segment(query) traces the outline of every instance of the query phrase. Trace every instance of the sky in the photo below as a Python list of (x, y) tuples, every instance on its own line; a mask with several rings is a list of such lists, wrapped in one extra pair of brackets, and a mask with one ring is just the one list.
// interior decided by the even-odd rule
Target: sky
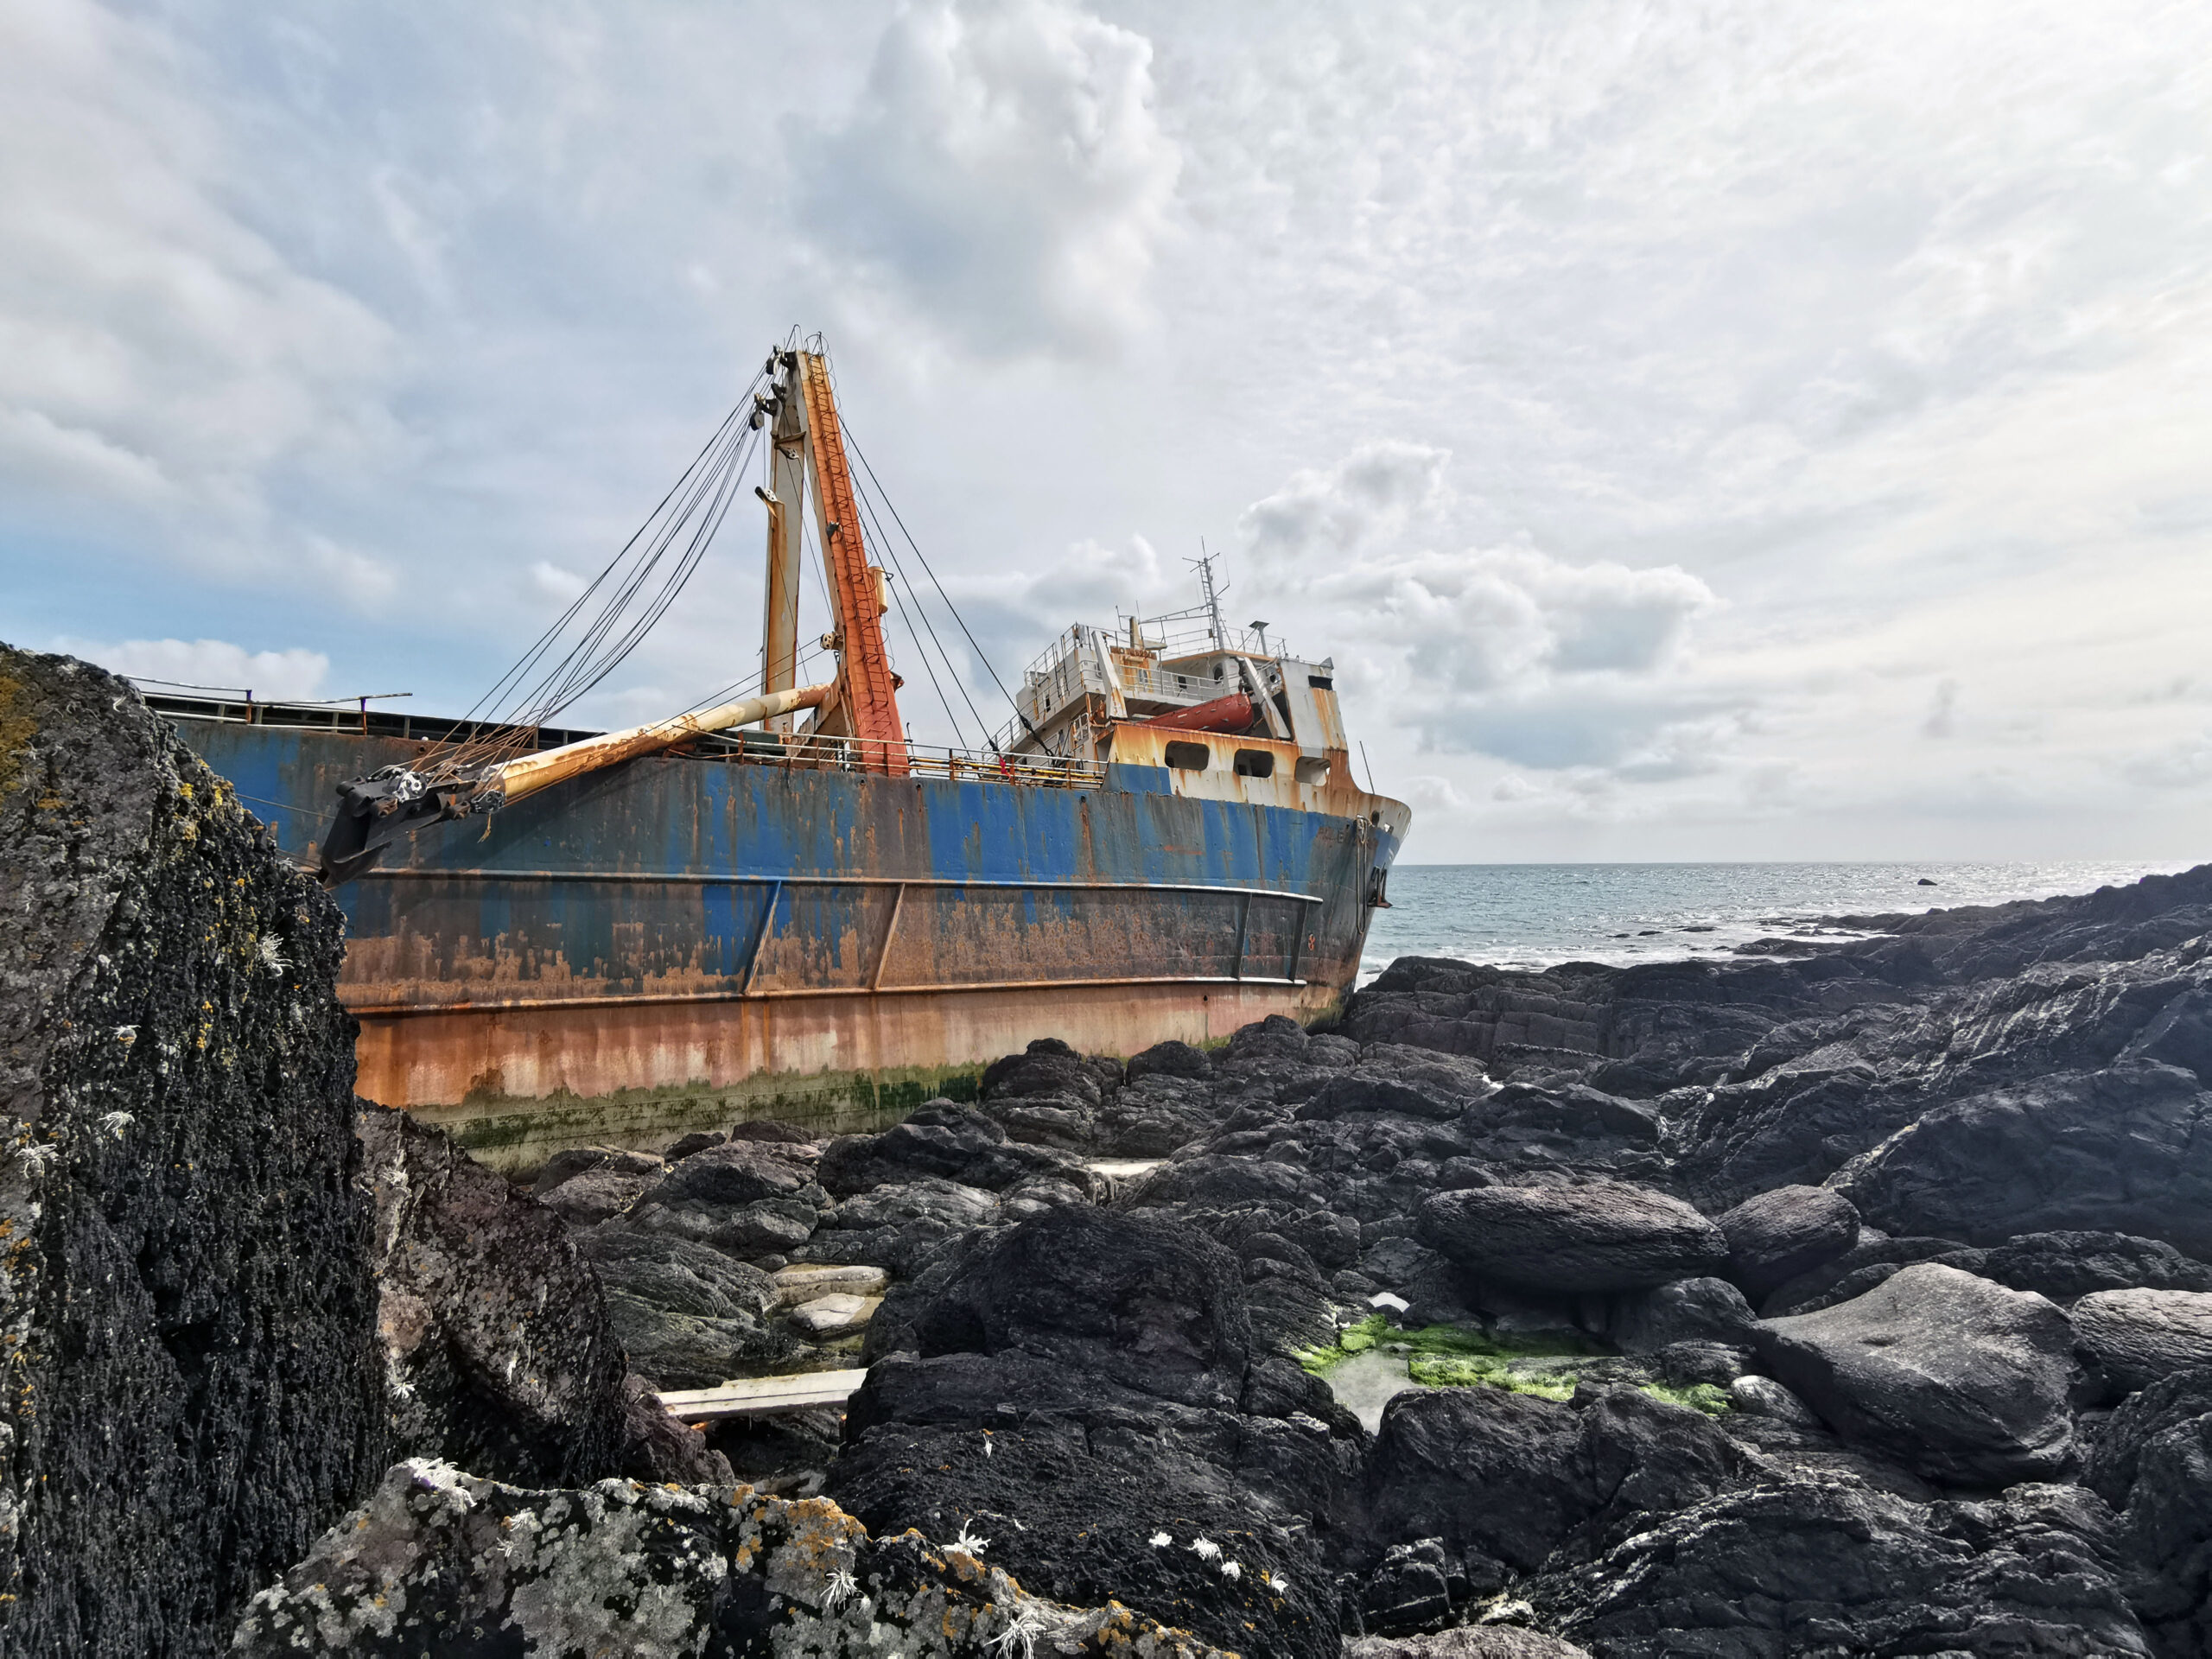
[[(1190, 556), (1220, 552), (1230, 613), (1332, 664), (1364, 771), (1416, 808), (1410, 861), (2199, 858), (2212, 819), (2212, 9), (2151, 3), (1424, 3), (1181, 5), (995, 0), (865, 3), (144, 3), (18, 0), (0, 10), (0, 638), (162, 678), (303, 697), (407, 691), (420, 713), (467, 709), (621, 547), (793, 327), (826, 337), (849, 428), (972, 633), (948, 647), (968, 691), (938, 705), (906, 634), (892, 631), (916, 738), (971, 741), (1012, 676), (1067, 624), (1192, 603)], [(678, 709), (757, 670), (762, 525), (741, 500), (674, 610), (569, 722), (623, 724)]]

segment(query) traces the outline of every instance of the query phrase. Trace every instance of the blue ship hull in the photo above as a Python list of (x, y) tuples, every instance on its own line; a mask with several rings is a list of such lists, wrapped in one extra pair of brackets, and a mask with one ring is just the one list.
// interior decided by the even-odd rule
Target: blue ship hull
[[(1336, 777), (1318, 786), (1172, 771), (1135, 741), (1132, 758), (1059, 786), (969, 775), (907, 777), (788, 766), (741, 753), (653, 755), (578, 779), (484, 818), (426, 827), (336, 894), (350, 925), (341, 994), (359, 1020), (360, 1091), (441, 1122), (493, 1162), (527, 1169), (558, 1147), (588, 1141), (649, 1146), (750, 1114), (797, 1118), (828, 1130), (876, 1126), (937, 1092), (969, 1093), (983, 1064), (1041, 1035), (1060, 1036), (1088, 1051), (1128, 1054), (1168, 1037), (1207, 1043), (1271, 1012), (1311, 1020), (1331, 1014), (1355, 980), (1371, 907), (1406, 828), (1405, 809)], [(426, 745), (391, 716), (365, 717), (356, 730), (289, 723), (168, 700), (180, 733), (304, 863), (321, 840), (339, 782), (417, 758)]]

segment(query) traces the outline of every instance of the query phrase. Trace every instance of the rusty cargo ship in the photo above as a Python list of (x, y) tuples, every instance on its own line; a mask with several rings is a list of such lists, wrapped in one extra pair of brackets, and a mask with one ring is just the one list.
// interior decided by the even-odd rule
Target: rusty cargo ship
[[(1331, 667), (1224, 625), (1207, 567), (1204, 603), (1175, 617), (1071, 626), (1009, 692), (1014, 717), (980, 747), (931, 747), (908, 741), (883, 625), (893, 586), (868, 544), (882, 521), (855, 493), (824, 355), (791, 346), (772, 354), (752, 397), (768, 540), (762, 669), (751, 695), (626, 732), (589, 734), (531, 721), (449, 721), (243, 696), (149, 692), (185, 738), (333, 888), (349, 927), (340, 995), (359, 1020), (359, 1092), (442, 1124), (490, 1162), (526, 1170), (557, 1147), (592, 1141), (656, 1147), (688, 1131), (767, 1114), (841, 1130), (877, 1127), (935, 1094), (971, 1095), (983, 1065), (1043, 1035), (1123, 1056), (1170, 1037), (1205, 1045), (1268, 1014), (1324, 1018), (1355, 982), (1370, 918), (1408, 826), (1409, 809), (1355, 782)], [(818, 552), (835, 625), (813, 658), (835, 671), (803, 686), (798, 594), (809, 541)]]

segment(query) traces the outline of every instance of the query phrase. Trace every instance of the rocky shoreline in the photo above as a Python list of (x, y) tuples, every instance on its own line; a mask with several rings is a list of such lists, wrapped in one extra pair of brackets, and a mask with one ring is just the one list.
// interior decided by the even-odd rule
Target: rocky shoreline
[[(120, 682), (79, 664), (0, 650), (0, 1649), (27, 1654), (1242, 1654), (1249, 1656), (2212, 1654), (2212, 867), (2048, 903), (1851, 920), (1874, 938), (1777, 941), (1733, 959), (1521, 972), (1402, 959), (1321, 1032), (1269, 1020), (1210, 1052), (1168, 1043), (1122, 1063), (1043, 1041), (990, 1067), (976, 1103), (932, 1103), (886, 1133), (818, 1142), (772, 1122), (688, 1137), (658, 1154), (579, 1148), (514, 1185), (418, 1124), (351, 1096), (351, 1024), (335, 1002), (336, 912)], [(848, 1409), (687, 1428), (653, 1395), (746, 1376), (866, 1365)]]

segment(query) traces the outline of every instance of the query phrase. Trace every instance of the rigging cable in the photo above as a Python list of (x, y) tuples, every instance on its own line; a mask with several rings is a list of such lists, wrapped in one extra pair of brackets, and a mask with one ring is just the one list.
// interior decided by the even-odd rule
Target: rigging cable
[[(1022, 725), (1034, 735), (1035, 730), (995, 672), (995, 668), (969, 629), (963, 617), (906, 528), (894, 505), (883, 490), (872, 468), (850, 431), (849, 423), (841, 419), (842, 435), (872, 484), (882, 497), (886, 506), (955, 621), (960, 627), (975, 653)], [(998, 748), (995, 738), (987, 732), (987, 741), (995, 751)]]
[[(668, 611), (694, 574), (728, 510), (756, 438), (747, 416), (763, 377), (757, 374), (740, 401), (624, 546), (538, 639), (462, 717), (465, 721), (492, 721), (499, 728), (446, 741), (416, 765), (444, 773), (513, 755), (532, 746), (535, 732), (603, 682), (637, 647)], [(556, 658), (552, 654), (597, 596), (600, 608)], [(674, 549), (672, 567), (650, 584)]]
[[(988, 725), (974, 705), (934, 629), (918, 594), (915, 591), (897, 556), (895, 545), (885, 531), (870, 496), (855, 480), (855, 496), (875, 541), (887, 558), (893, 575), (906, 588), (913, 610), (937, 650), (980, 729), (988, 733)], [(969, 747), (964, 728), (939, 683), (936, 667), (915, 628), (913, 617), (904, 605), (899, 607), (900, 618), (918, 654), (961, 747)]]

